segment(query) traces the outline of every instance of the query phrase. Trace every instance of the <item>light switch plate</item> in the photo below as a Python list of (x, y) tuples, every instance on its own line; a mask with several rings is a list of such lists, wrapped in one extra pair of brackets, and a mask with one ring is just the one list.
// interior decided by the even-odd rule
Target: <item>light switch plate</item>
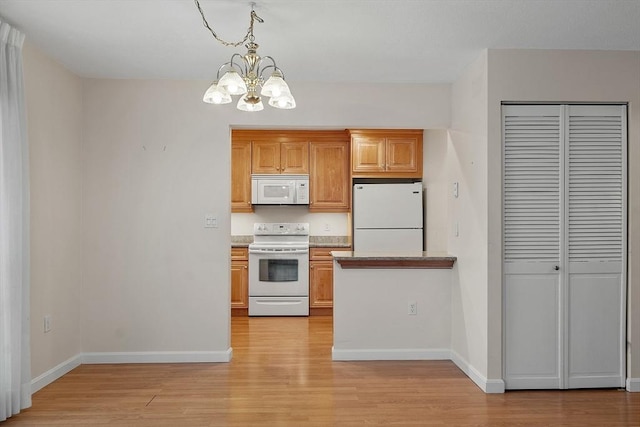
[(207, 228), (216, 228), (218, 227), (217, 223), (217, 219), (215, 216), (211, 215), (205, 215), (205, 223), (204, 227)]

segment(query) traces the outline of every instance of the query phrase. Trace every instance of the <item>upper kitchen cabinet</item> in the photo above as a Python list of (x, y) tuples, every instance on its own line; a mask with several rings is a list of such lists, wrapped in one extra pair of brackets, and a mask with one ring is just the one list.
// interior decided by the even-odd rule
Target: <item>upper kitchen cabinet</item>
[(309, 174), (309, 141), (260, 141), (254, 140), (252, 143), (252, 163), (251, 172), (255, 174)]
[(232, 136), (231, 153), (231, 212), (252, 212), (253, 208), (251, 201), (251, 145), (250, 141), (242, 140), (235, 140)]
[(352, 176), (356, 178), (422, 178), (423, 130), (350, 130), (351, 138), (351, 154)]
[(310, 199), (309, 212), (348, 212), (350, 208), (351, 192), (349, 164), (350, 150), (347, 132), (335, 132), (323, 131), (312, 137), (310, 144)]

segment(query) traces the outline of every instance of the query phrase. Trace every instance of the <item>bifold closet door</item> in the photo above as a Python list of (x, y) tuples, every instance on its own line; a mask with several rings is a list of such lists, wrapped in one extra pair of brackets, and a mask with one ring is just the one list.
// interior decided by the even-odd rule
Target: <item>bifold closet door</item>
[(626, 112), (622, 106), (503, 105), (504, 179), (503, 198), (504, 338), (505, 384), (508, 389), (606, 387), (622, 387), (624, 380), (624, 330), (626, 226), (625, 219)]
[(625, 370), (626, 260), (626, 107), (613, 105), (593, 106), (571, 105), (566, 107), (565, 157), (566, 181), (566, 254), (562, 264), (566, 265), (565, 342), (566, 349), (565, 374), (567, 388), (605, 387), (624, 387)]
[(504, 172), (503, 176), (504, 302), (505, 360), (505, 384), (507, 388), (559, 388), (561, 383), (560, 310), (561, 212), (561, 190), (563, 181), (561, 173), (561, 140), (564, 129), (561, 122), (561, 106), (503, 106)]

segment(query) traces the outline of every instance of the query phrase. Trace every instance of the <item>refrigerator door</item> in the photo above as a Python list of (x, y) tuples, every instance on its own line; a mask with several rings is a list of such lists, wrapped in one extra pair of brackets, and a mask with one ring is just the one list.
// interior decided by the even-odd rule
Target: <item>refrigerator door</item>
[(406, 184), (355, 184), (353, 190), (353, 203), (354, 229), (387, 228), (423, 228), (423, 194), (422, 184), (418, 182)]
[(354, 229), (354, 250), (368, 252), (393, 251), (423, 251), (423, 228), (418, 229)]

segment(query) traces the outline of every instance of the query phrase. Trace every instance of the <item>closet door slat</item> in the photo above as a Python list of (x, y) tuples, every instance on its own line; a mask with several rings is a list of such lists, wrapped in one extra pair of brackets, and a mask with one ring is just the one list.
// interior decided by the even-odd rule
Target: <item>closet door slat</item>
[(623, 121), (619, 111), (604, 106), (600, 108), (594, 106), (588, 111), (582, 108), (573, 108), (569, 110), (568, 121), (568, 244), (570, 262), (620, 262), (623, 256), (623, 168)]
[(504, 254), (505, 262), (555, 262), (559, 259), (560, 195), (560, 140), (561, 134), (560, 117), (556, 109), (549, 110), (543, 115), (539, 115), (539, 109), (534, 108), (530, 115), (521, 109), (514, 115), (506, 114), (504, 118)]

